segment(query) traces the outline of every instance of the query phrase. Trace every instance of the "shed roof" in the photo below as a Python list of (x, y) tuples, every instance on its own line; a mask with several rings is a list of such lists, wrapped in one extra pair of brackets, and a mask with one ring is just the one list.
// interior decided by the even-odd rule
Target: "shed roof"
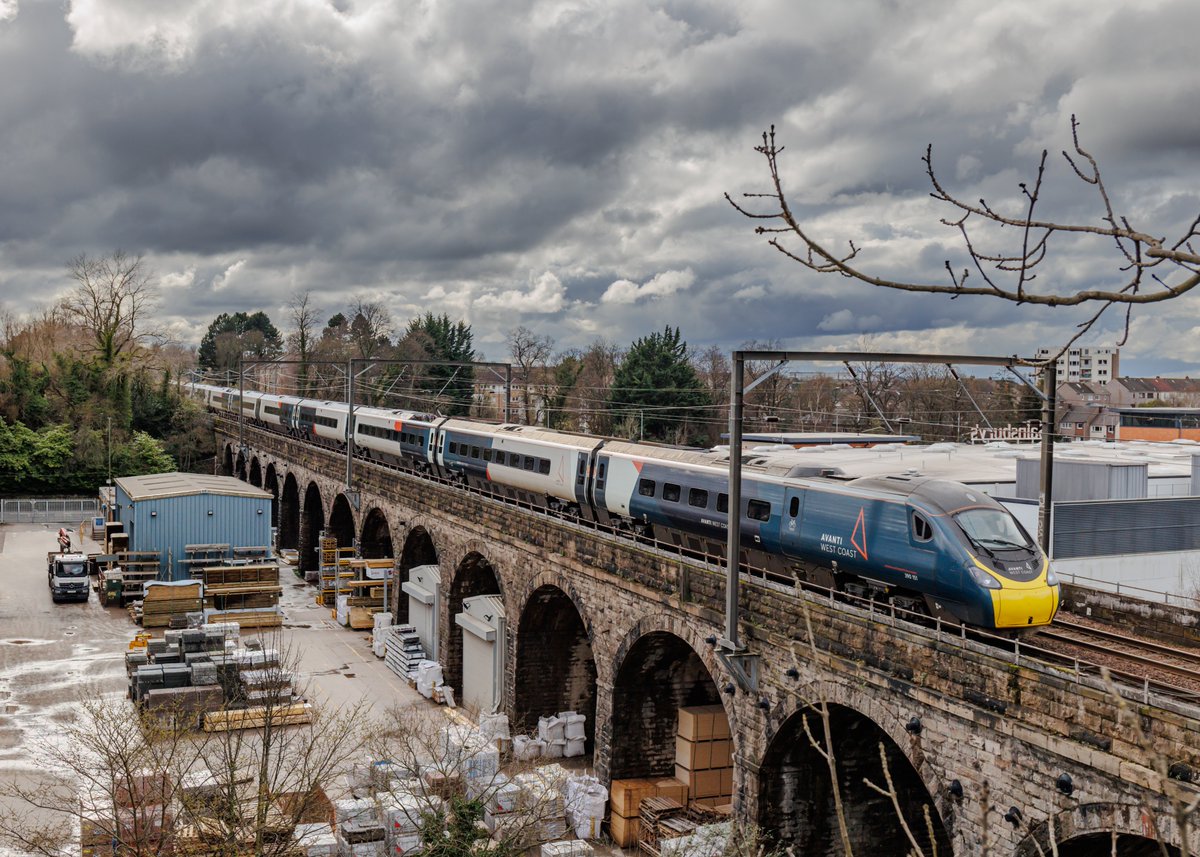
[(178, 472), (118, 478), (114, 481), (131, 500), (135, 501), (201, 494), (209, 494), (269, 499), (272, 495), (237, 478)]

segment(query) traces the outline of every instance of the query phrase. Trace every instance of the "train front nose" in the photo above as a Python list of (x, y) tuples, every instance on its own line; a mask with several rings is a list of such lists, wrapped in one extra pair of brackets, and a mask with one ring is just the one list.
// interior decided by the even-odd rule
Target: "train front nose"
[(996, 628), (1011, 628), (1034, 627), (1049, 624), (1053, 619), (1059, 606), (1059, 587), (1044, 585), (1034, 589), (1005, 588), (993, 593), (993, 602)]

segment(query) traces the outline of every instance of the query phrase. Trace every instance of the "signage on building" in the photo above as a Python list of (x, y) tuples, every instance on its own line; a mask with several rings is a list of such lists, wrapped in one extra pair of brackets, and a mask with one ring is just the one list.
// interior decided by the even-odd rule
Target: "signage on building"
[(1033, 423), (1020, 426), (1014, 426), (1010, 425), (993, 427), (974, 425), (971, 430), (969, 443), (984, 443), (998, 441), (1011, 441), (1036, 443), (1042, 441), (1042, 433), (1040, 425)]

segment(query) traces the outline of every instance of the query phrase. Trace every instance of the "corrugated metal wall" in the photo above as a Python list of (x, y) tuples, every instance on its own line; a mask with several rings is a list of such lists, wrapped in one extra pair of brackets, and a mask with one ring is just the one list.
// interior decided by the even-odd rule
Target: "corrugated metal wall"
[(130, 537), (129, 550), (134, 551), (159, 551), (161, 555), (160, 579), (182, 579), (187, 576), (186, 567), (180, 565), (185, 545), (206, 544), (228, 544), (234, 547), (266, 546), (271, 544), (271, 497), (257, 498), (211, 494), (199, 494), (142, 500), (130, 506), (130, 499), (118, 488), (117, 501), (120, 505), (120, 516)]
[[(1054, 461), (1054, 484), (1053, 497), (1055, 501), (1131, 499), (1148, 497), (1148, 468), (1142, 463), (1122, 463), (1073, 461), (1057, 456)], [(1017, 459), (1017, 497), (1037, 500), (1040, 490), (1040, 459)]]
[(1053, 509), (1052, 558), (1061, 559), (1195, 550), (1200, 549), (1200, 497), (1188, 497), (1096, 502), (1056, 502)]

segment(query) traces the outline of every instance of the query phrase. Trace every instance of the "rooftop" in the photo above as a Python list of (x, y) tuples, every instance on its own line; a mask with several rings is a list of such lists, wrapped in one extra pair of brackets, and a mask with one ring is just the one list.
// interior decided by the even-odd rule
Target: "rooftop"
[(200, 494), (211, 494), (229, 496), (239, 496), (270, 500), (272, 495), (236, 478), (179, 472), (117, 478), (113, 481), (134, 502), (144, 500)]

